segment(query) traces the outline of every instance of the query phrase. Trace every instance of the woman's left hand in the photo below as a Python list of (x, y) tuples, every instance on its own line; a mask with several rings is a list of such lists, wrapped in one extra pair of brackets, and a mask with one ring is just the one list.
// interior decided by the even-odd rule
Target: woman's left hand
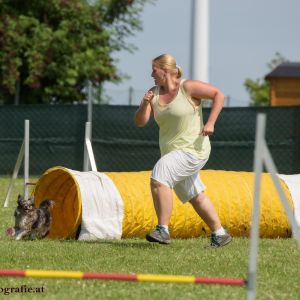
[(201, 133), (199, 134), (202, 134), (204, 136), (208, 136), (213, 134), (214, 132), (214, 125), (207, 123), (203, 128)]

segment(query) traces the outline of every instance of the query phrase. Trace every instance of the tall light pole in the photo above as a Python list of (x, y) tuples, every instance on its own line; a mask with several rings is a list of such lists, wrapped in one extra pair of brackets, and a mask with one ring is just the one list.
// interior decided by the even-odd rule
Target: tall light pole
[(192, 0), (192, 12), (191, 35), (191, 48), (190, 71), (190, 79), (200, 80), (205, 82), (209, 81), (209, 21), (209, 0)]

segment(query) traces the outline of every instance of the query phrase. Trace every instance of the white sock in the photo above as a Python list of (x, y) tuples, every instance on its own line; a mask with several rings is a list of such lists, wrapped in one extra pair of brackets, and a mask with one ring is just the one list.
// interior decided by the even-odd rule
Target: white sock
[(160, 227), (164, 228), (164, 229), (169, 235), (168, 225), (161, 225), (159, 224)]
[(227, 234), (226, 233), (225, 229), (222, 227), (212, 233), (216, 234), (218, 236), (223, 235)]

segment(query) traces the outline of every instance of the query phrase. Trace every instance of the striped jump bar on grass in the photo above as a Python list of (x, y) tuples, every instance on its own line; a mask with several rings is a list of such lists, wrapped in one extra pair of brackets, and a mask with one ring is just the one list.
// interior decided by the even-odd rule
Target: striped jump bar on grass
[(4, 269), (0, 269), (0, 276), (13, 277), (28, 277), (45, 278), (68, 279), (83, 279), (106, 280), (133, 281), (146, 282), (175, 283), (184, 283), (207, 284), (233, 285), (236, 286), (244, 286), (248, 283), (246, 280), (238, 278), (226, 278), (204, 277), (173, 275), (149, 274), (131, 274), (109, 273), (87, 272), (69, 271), (47, 270), (20, 270)]

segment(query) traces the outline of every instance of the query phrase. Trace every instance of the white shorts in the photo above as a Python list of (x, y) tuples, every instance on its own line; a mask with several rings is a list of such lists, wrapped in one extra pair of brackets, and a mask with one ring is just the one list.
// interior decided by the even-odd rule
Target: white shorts
[(202, 160), (198, 158), (192, 154), (179, 150), (175, 150), (161, 157), (152, 170), (151, 179), (159, 182), (173, 189), (178, 197), (183, 203), (187, 202), (205, 190), (205, 186), (200, 179), (199, 174), (199, 170), (201, 170), (207, 161), (209, 159)]

